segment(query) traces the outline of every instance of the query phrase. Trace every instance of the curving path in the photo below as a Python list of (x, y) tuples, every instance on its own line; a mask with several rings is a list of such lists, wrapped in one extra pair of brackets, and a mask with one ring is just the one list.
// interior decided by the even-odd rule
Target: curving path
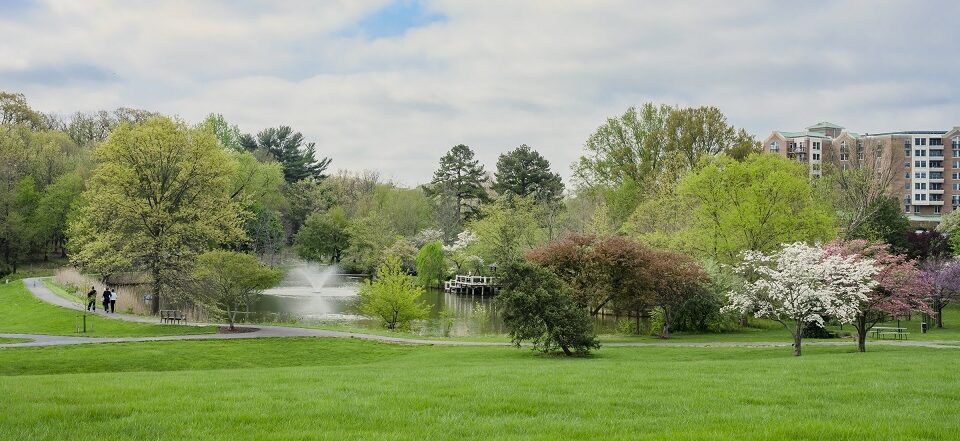
[[(513, 346), (507, 342), (473, 342), (469, 341), (417, 339), (338, 331), (281, 326), (257, 325), (258, 330), (253, 332), (230, 334), (203, 334), (139, 337), (88, 337), (29, 334), (0, 333), (0, 337), (30, 339), (26, 342), (0, 344), (0, 348), (54, 346), (84, 344), (183, 340), (217, 340), (259, 338), (302, 337), (354, 338), (396, 344), (456, 346)], [(602, 343), (607, 347), (790, 347), (791, 342), (626, 342), (624, 343)], [(22, 281), (33, 295), (42, 301), (73, 310), (85, 311), (84, 305), (56, 295), (37, 278), (29, 278)], [(873, 341), (869, 344), (955, 349), (960, 349), (960, 345), (955, 342), (923, 341)], [(118, 313), (107, 314), (99, 310), (94, 313), (106, 318), (146, 323), (158, 324), (157, 318)], [(843, 346), (856, 344), (850, 341), (807, 342), (805, 345), (828, 346)], [(194, 326), (214, 326), (219, 325), (212, 323), (190, 323)]]

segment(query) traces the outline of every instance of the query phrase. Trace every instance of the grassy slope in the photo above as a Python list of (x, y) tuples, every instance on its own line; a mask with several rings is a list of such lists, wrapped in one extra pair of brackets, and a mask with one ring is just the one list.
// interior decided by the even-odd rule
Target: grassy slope
[(35, 440), (135, 439), (206, 440), (365, 439), (772, 439), (955, 439), (960, 423), (954, 412), (960, 401), (960, 378), (955, 373), (960, 350), (883, 347), (861, 355), (846, 348), (810, 347), (802, 358), (791, 357), (789, 348), (605, 348), (586, 360), (536, 356), (524, 349), (391, 346), (357, 340), (287, 339), (283, 340), (174, 342), (0, 350), (0, 393), (4, 398), (0, 415), (0, 439)]
[[(75, 335), (77, 317), (81, 312), (48, 304), (36, 298), (28, 292), (21, 281), (0, 285), (0, 333), (24, 333), (58, 335)], [(199, 327), (136, 323), (90, 315), (88, 319), (88, 333), (81, 335), (94, 337), (115, 336), (142, 336), (194, 334), (215, 332), (214, 327)]]

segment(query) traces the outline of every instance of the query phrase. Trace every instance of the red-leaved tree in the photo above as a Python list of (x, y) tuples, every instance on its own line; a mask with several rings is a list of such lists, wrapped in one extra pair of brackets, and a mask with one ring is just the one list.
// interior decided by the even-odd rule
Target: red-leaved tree
[(852, 256), (864, 259), (872, 259), (878, 271), (874, 278), (877, 283), (876, 287), (869, 293), (866, 300), (859, 305), (859, 311), (853, 324), (857, 330), (858, 351), (865, 352), (865, 342), (867, 334), (873, 326), (892, 317), (904, 316), (913, 311), (932, 313), (926, 301), (930, 291), (930, 287), (917, 264), (905, 256), (892, 253), (887, 244), (870, 242), (862, 240), (843, 241), (837, 240), (828, 245), (825, 250), (829, 255)]
[(943, 328), (942, 312), (947, 305), (960, 299), (960, 263), (957, 259), (943, 260), (929, 260), (923, 264), (923, 277), (930, 289), (928, 301), (935, 314), (936, 328)]

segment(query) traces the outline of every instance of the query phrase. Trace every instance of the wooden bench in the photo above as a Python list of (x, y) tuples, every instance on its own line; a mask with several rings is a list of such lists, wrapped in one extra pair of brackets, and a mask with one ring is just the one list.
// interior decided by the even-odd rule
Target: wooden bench
[(186, 322), (186, 317), (181, 311), (177, 310), (160, 310), (160, 317), (161, 323), (175, 323)]
[(910, 333), (902, 330), (896, 331), (883, 331), (877, 332), (877, 337), (880, 339), (885, 339), (885, 337), (890, 337), (897, 340), (904, 340), (908, 339), (909, 334)]

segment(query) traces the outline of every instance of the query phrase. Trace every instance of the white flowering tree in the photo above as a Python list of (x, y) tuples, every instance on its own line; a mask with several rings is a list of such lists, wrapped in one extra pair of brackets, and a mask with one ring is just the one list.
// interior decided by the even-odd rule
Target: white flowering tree
[(859, 312), (859, 305), (866, 302), (868, 295), (876, 283), (874, 279), (877, 269), (872, 260), (848, 256), (830, 255), (821, 248), (800, 243), (785, 245), (779, 252), (768, 255), (757, 252), (745, 253), (743, 263), (736, 269), (748, 282), (740, 289), (729, 293), (729, 304), (725, 309), (754, 314), (758, 317), (772, 319), (782, 324), (794, 336), (794, 355), (801, 356), (802, 331), (809, 322), (822, 326), (826, 317), (833, 317), (844, 323), (852, 322)]

